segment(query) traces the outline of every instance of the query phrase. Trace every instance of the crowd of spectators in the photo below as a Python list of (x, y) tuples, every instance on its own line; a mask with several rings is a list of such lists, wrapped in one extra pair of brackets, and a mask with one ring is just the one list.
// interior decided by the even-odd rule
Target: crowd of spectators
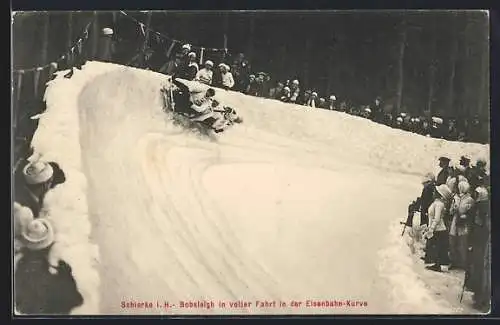
[(276, 81), (271, 84), (271, 76), (265, 72), (254, 73), (249, 62), (242, 53), (238, 54), (233, 58), (226, 58), (215, 67), (214, 61), (208, 60), (204, 61), (203, 68), (198, 67), (196, 54), (192, 52), (190, 44), (184, 44), (173, 60), (168, 61), (159, 71), (188, 80), (196, 80), (203, 83), (248, 94), (254, 96), (267, 98), (300, 105), (307, 107), (341, 112), (369, 119), (381, 124), (430, 137), (454, 141), (488, 143), (490, 135), (485, 131), (484, 122), (478, 116), (455, 118), (445, 118), (422, 113), (418, 115), (389, 110), (381, 97), (375, 98), (372, 103), (357, 106), (352, 104), (349, 99), (339, 100), (335, 94), (322, 97), (317, 91), (310, 89), (303, 89), (298, 79)]
[(409, 205), (409, 217), (405, 226), (414, 226), (412, 216), (415, 211), (420, 211), (420, 224), (423, 237), (426, 241), (424, 261), (427, 269), (438, 272), (446, 272), (453, 269), (465, 271), (464, 289), (473, 292), (474, 307), (482, 311), (488, 311), (490, 307), (491, 289), (490, 275), (491, 269), (491, 229), (490, 200), (491, 196), (490, 179), (485, 160), (479, 159), (473, 167), (468, 157), (462, 156), (457, 167), (451, 167), (449, 158), (440, 156), (439, 161), (440, 170), (436, 177), (433, 173), (426, 174), (422, 181), (423, 188), (420, 196)]

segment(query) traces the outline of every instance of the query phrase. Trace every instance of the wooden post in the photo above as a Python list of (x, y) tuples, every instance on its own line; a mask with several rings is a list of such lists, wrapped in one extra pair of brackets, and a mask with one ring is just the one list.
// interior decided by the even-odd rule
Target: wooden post
[(396, 112), (401, 112), (402, 100), (403, 93), (404, 75), (404, 59), (406, 44), (407, 35), (405, 18), (403, 18), (399, 35), (399, 44), (398, 67), (397, 89), (396, 94)]
[(308, 88), (310, 88), (309, 79), (310, 68), (309, 65), (309, 56), (310, 52), (311, 42), (309, 37), (306, 37), (305, 40), (305, 50), (304, 69), (304, 86)]

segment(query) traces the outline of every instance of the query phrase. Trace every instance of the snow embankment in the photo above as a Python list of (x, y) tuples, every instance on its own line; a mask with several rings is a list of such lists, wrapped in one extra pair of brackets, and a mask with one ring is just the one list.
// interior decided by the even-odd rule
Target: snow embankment
[(34, 156), (46, 161), (53, 161), (58, 163), (66, 175), (66, 182), (57, 186), (47, 193), (40, 216), (50, 219), (55, 229), (56, 242), (50, 254), (51, 259), (63, 259), (70, 265), (78, 288), (84, 299), (83, 305), (73, 309), (72, 314), (93, 314), (99, 312), (99, 287), (100, 283), (97, 268), (99, 261), (99, 253), (97, 245), (91, 242), (91, 225), (89, 215), (87, 197), (87, 180), (82, 167), (82, 154), (80, 142), (80, 124), (77, 100), (82, 88), (96, 76), (102, 73), (123, 67), (115, 65), (93, 62), (84, 66), (81, 71), (75, 69), (73, 76), (69, 79), (63, 77), (68, 71), (58, 72), (55, 79), (48, 82), (45, 97), (47, 108), (40, 118), (38, 127), (35, 133), (31, 144), (34, 150)]
[(485, 158), (489, 163), (489, 145), (448, 141), (440, 139), (431, 138), (378, 124), (363, 118), (336, 111), (331, 111), (284, 103), (279, 101), (247, 96), (240, 93), (229, 91), (217, 90), (216, 96), (226, 105), (234, 107), (244, 119), (245, 127), (263, 130), (295, 140), (322, 143), (335, 151), (338, 159), (347, 159), (354, 164), (366, 165), (376, 168), (396, 172), (418, 175), (423, 175), (428, 172), (436, 172), (437, 160), (442, 155), (447, 156), (456, 164), (462, 155), (469, 155), (474, 163), (477, 158)]

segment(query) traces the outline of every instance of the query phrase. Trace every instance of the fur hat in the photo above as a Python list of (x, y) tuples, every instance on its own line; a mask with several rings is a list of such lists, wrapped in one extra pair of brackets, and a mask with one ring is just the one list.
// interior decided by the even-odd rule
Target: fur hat
[(435, 180), (435, 175), (433, 173), (429, 172), (425, 174), (422, 179), (422, 184), (429, 182), (434, 182)]
[(469, 192), (470, 188), (470, 184), (466, 181), (460, 181), (458, 184), (459, 193), (464, 194)]
[(335, 101), (336, 100), (336, 96), (334, 95), (332, 95), (328, 98), (331, 100)]
[(24, 244), (28, 249), (33, 250), (39, 250), (44, 249), (50, 246), (54, 241), (54, 232), (51, 223), (47, 219), (41, 218), (37, 218), (30, 222), (25, 228), (22, 232), (22, 236)]
[(436, 191), (440, 194), (443, 199), (449, 201), (452, 197), (453, 195), (450, 189), (446, 184), (443, 184), (436, 187)]
[(113, 29), (109, 28), (103, 28), (101, 32), (102, 32), (102, 35), (113, 35), (114, 33)]
[(214, 63), (210, 60), (206, 60), (205, 63), (205, 65), (208, 65), (212, 67), (214, 66)]
[(30, 222), (34, 220), (33, 212), (30, 208), (23, 206), (20, 204), (16, 202), (14, 202), (13, 210), (14, 222), (14, 227), (15, 237), (20, 237), (22, 234), (23, 229), (25, 229)]
[(486, 188), (482, 186), (480, 186), (476, 188), (475, 191), (477, 195), (476, 201), (478, 202), (483, 201), (487, 201), (488, 199), (488, 192)]
[(51, 165), (45, 162), (41, 161), (38, 161), (27, 164), (23, 169), (23, 175), (26, 182), (31, 185), (36, 184), (40, 184), (45, 182), (49, 180), (53, 175), (53, 169)]

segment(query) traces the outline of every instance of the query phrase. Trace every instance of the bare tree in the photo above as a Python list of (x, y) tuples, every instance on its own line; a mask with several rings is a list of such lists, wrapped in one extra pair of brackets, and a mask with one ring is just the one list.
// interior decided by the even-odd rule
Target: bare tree
[(431, 17), (431, 38), (432, 36), (430, 52), (429, 53), (430, 57), (430, 61), (428, 75), (428, 81), (429, 87), (428, 92), (428, 96), (426, 109), (432, 114), (432, 106), (434, 98), (435, 80), (435, 76), (437, 68), (436, 55), (437, 36), (436, 21), (436, 17)]
[(450, 26), (452, 31), (450, 36), (451, 40), (450, 57), (449, 63), (450, 67), (448, 79), (447, 105), (446, 106), (449, 113), (453, 112), (454, 98), (455, 94), (454, 93), (454, 89), (456, 73), (457, 58), (458, 48), (458, 36), (455, 34), (454, 29), (457, 25), (456, 21), (457, 17), (453, 16), (450, 22)]

